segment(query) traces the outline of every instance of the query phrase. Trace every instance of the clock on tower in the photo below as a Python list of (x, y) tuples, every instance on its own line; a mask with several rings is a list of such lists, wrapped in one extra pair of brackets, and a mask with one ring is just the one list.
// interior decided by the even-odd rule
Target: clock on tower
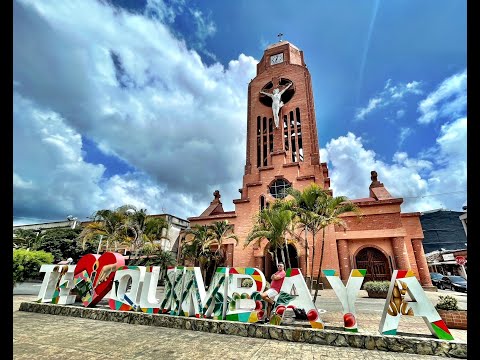
[(278, 64), (283, 62), (283, 53), (279, 53), (279, 54), (272, 55), (270, 58), (270, 65), (273, 65)]

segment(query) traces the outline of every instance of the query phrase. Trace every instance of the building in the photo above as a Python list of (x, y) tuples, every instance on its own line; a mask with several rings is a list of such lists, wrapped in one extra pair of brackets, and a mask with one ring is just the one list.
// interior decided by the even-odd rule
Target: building
[[(227, 220), (234, 225), (234, 232), (239, 238), (239, 245), (235, 246), (234, 241), (226, 242), (227, 265), (241, 267), (254, 266), (263, 271), (268, 279), (272, 271), (272, 261), (268, 253), (268, 244), (265, 239), (258, 248), (252, 245), (244, 248), (243, 243), (252, 226), (252, 216), (274, 200), (285, 196), (284, 189), (290, 187), (301, 190), (313, 182), (331, 192), (329, 173), (326, 163), (322, 163), (320, 158), (311, 77), (304, 60), (304, 53), (289, 41), (281, 41), (266, 48), (257, 68), (257, 75), (248, 85), (248, 101), (245, 166), (240, 197), (234, 201), (235, 211), (224, 211), (219, 192), (215, 191), (213, 200), (208, 208), (198, 216), (188, 218), (191, 226), (211, 223), (217, 220)], [(377, 177), (377, 173), (372, 170), (371, 185), (366, 191), (367, 198), (352, 199), (361, 209), (364, 218), (360, 220), (353, 214), (345, 214), (344, 219), (348, 225), (348, 230), (332, 227), (327, 228), (322, 269), (334, 269), (340, 272), (341, 279), (346, 281), (352, 268), (367, 268), (366, 280), (390, 280), (393, 269), (413, 269), (424, 288), (433, 289), (422, 244), (423, 236), (419, 213), (401, 213), (402, 198), (393, 198)], [(305, 275), (317, 277), (320, 257), (316, 255), (313, 270), (305, 263), (306, 251), (303, 245), (290, 239), (288, 246), (292, 267), (299, 267)], [(310, 234), (308, 253), (312, 253), (313, 248), (312, 239)], [(321, 236), (316, 236), (318, 250)], [(328, 282), (323, 278), (323, 284), (328, 286)]]
[[(437, 210), (426, 211), (421, 213), (420, 220), (424, 235), (424, 239), (423, 244), (425, 252), (428, 253), (438, 250), (447, 250), (466, 249), (467, 245), (466, 226), (466, 212), (454, 211), (442, 209), (435, 209)], [(461, 218), (461, 217), (465, 217), (465, 226)]]
[(440, 209), (422, 212), (420, 218), (424, 234), (424, 247), (430, 272), (436, 272), (444, 274), (456, 274), (467, 278), (467, 264), (462, 265), (458, 264), (456, 259), (459, 255), (467, 260), (467, 208), (465, 205), (463, 212)]
[(59, 221), (42, 223), (23, 225), (19, 225), (13, 226), (13, 232), (20, 229), (25, 230), (31, 230), (40, 232), (43, 230), (55, 228), (69, 228), (74, 229), (80, 227), (80, 222), (75, 218), (71, 218), (71, 220), (63, 221)]

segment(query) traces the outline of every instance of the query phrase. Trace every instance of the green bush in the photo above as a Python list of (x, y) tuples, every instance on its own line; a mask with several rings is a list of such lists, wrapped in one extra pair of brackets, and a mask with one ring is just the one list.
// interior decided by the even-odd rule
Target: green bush
[(447, 295), (448, 296), (439, 296), (439, 300), (437, 304), (435, 306), (436, 309), (445, 310), (459, 310), (458, 308), (457, 299), (451, 296)]
[(363, 284), (363, 289), (367, 291), (376, 292), (388, 292), (390, 284), (390, 281), (368, 281)]
[(253, 281), (252, 279), (244, 278), (246, 279), (242, 279), (241, 283), (241, 287), (245, 287), (247, 288), (253, 286)]
[(13, 249), (13, 288), (19, 282), (23, 282), (29, 279), (37, 279), (41, 278), (40, 270), (41, 264), (52, 264), (54, 259), (53, 255), (44, 251), (31, 251), (24, 249)]

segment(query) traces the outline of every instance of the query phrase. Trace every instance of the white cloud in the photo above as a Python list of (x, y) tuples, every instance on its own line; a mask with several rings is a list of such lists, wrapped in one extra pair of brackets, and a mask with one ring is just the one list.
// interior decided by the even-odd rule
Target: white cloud
[[(354, 119), (357, 120), (364, 120), (367, 115), (376, 109), (385, 108), (391, 106), (399, 106), (403, 104), (402, 99), (408, 94), (419, 95), (423, 93), (420, 88), (422, 83), (418, 81), (413, 81), (406, 84), (402, 83), (393, 84), (392, 79), (388, 79), (385, 84), (383, 90), (370, 99), (366, 107), (357, 109)], [(396, 113), (397, 119), (402, 118), (405, 114), (405, 109), (399, 109)]]
[(463, 116), (466, 112), (467, 90), (467, 74), (465, 69), (463, 72), (453, 75), (445, 80), (432, 92), (423, 100), (418, 104), (418, 110), (421, 114), (417, 121), (421, 124), (428, 124), (435, 121), (439, 118), (449, 118)]
[(199, 10), (190, 10), (190, 11), (194, 18), (197, 26), (197, 35), (202, 39), (204, 39), (208, 37), (213, 35), (216, 31), (216, 27), (214, 23), (206, 18), (203, 13)]
[(367, 114), (374, 110), (376, 108), (382, 103), (382, 99), (380, 98), (374, 98), (370, 99), (368, 104), (367, 107), (358, 109), (356, 115), (355, 114), (355, 119), (359, 120), (363, 120)]
[(369, 197), (370, 171), (376, 170), (378, 174), (378, 179), (394, 197), (403, 197), (402, 212), (425, 211), (438, 208), (445, 208), (460, 211), (462, 206), (466, 201), (466, 118), (462, 118), (442, 126), (435, 146), (424, 153), (429, 155), (417, 158), (411, 157), (405, 152), (398, 152), (394, 155), (391, 163), (379, 160), (375, 152), (365, 148), (361, 138), (350, 132), (346, 135), (330, 141), (321, 152), (322, 161), (328, 161), (330, 168), (331, 186), (335, 196), (343, 195), (352, 199)]
[(412, 135), (413, 131), (411, 128), (400, 128), (399, 141), (398, 147), (399, 146), (400, 148), (403, 144), (405, 140), (408, 136)]
[[(45, 197), (40, 201), (53, 217), (78, 211), (84, 213), (107, 207), (117, 195), (118, 201), (136, 200), (151, 212), (163, 203), (166, 211), (181, 217), (199, 215), (211, 200), (213, 190), (219, 188), (226, 208), (237, 197), (243, 173), (243, 166), (237, 159), (244, 159), (247, 103), (247, 83), (254, 77), (257, 60), (242, 54), (225, 67), (218, 63), (206, 66), (196, 51), (188, 49), (183, 41), (179, 40), (156, 18), (126, 12), (96, 1), (43, 2), (26, 0), (14, 4), (14, 80), (16, 87), (14, 123), (17, 128), (21, 122), (30, 133), (28, 138), (19, 131), (14, 132), (15, 149), (23, 148), (22, 156), (15, 159), (17, 184), (30, 184), (38, 193), (28, 193), (21, 187), (15, 187), (14, 211), (17, 216), (28, 216), (42, 208), (32, 199)], [(103, 166), (86, 163), (82, 150), (82, 135), (94, 141), (105, 153), (117, 156), (137, 170), (138, 174), (128, 174), (106, 179)], [(40, 169), (40, 163), (52, 171), (53, 164), (59, 164), (63, 174), (47, 180)], [(161, 19), (173, 19), (174, 10), (160, 9)], [(46, 134), (39, 125), (56, 123), (57, 128), (46, 127)], [(40, 139), (48, 154), (40, 150)], [(59, 201), (63, 191), (67, 200)], [(23, 107), (28, 102), (29, 114)], [(47, 194), (55, 194), (49, 201)], [(150, 199), (140, 196), (150, 194)], [(34, 113), (42, 108), (40, 115)], [(61, 179), (68, 179), (64, 185)]]

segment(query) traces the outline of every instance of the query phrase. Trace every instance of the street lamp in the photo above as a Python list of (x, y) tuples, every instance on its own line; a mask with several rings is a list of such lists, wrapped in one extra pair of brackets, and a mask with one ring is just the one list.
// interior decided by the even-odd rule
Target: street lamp
[(71, 222), (73, 221), (73, 223), (71, 227), (73, 229), (75, 229), (77, 221), (77, 217), (73, 217), (72, 215), (68, 215), (67, 218), (67, 220)]

